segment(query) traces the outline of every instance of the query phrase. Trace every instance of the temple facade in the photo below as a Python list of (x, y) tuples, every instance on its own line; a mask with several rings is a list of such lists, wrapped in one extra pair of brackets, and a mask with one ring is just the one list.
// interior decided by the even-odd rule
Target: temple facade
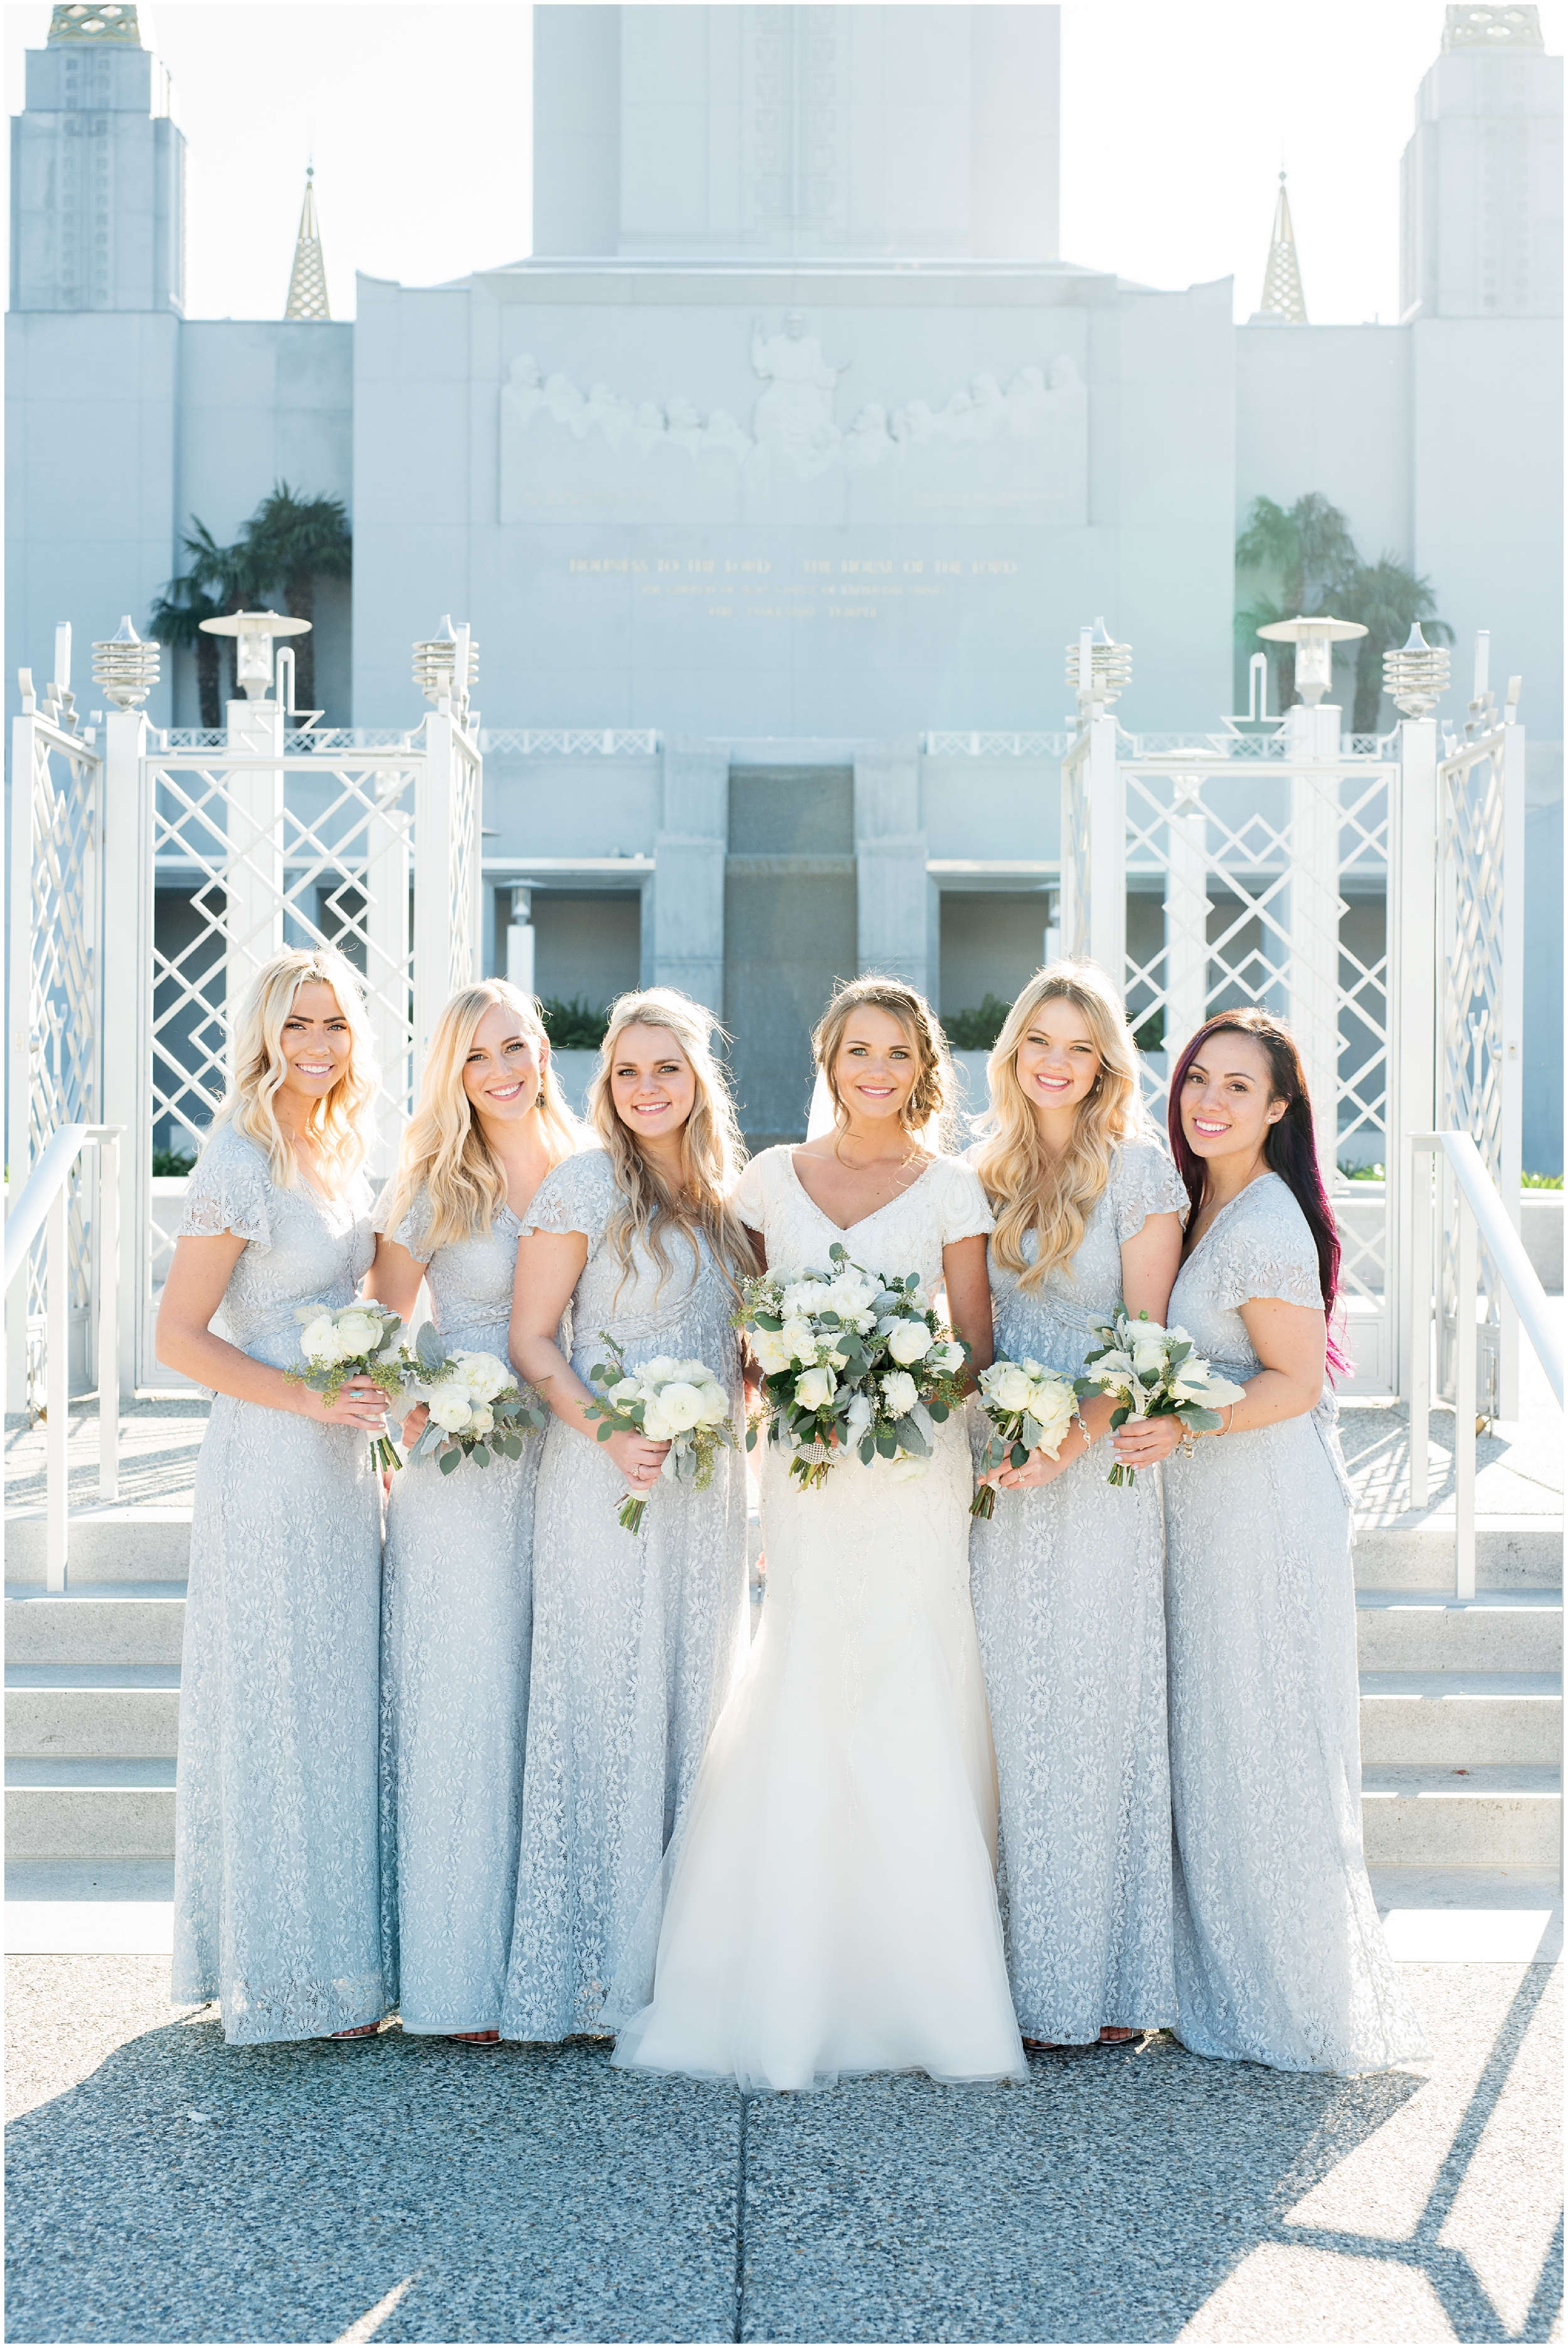
[[(1237, 327), (1230, 281), (1155, 291), (1060, 255), (1058, 10), (1040, 6), (536, 7), (533, 254), (436, 288), (361, 278), (352, 324), (303, 300), (278, 322), (182, 317), (183, 143), (132, 7), (57, 7), (15, 120), (8, 402), (8, 687), (68, 617), (81, 644), (149, 610), (194, 515), (227, 539), (277, 479), (344, 499), (354, 520), (354, 582), (318, 592), (317, 690), (330, 725), (415, 723), (407, 646), (450, 611), (479, 642), (496, 959), (521, 888), (528, 888), (540, 990), (597, 1002), (641, 976), (687, 984), (743, 1035), (750, 1129), (793, 1131), (804, 1112), (801, 1025), (834, 974), (870, 965), (905, 970), (952, 1013), (1017, 986), (1043, 952), (1059, 863), (1054, 735), (1067, 726), (1062, 647), (1097, 613), (1134, 650), (1134, 682), (1119, 712), (1134, 729), (1206, 729), (1236, 703), (1233, 541), (1251, 499), (1318, 492), (1344, 510), (1360, 543), (1430, 575), (1465, 675), (1471, 633), (1491, 629), (1494, 672), (1523, 674), (1532, 765), (1531, 951), (1561, 955), (1561, 61), (1545, 55), (1533, 7), (1448, 8), (1405, 160), (1401, 320), (1387, 325), (1314, 326), (1276, 228), (1262, 309)], [(158, 725), (198, 723), (194, 661), (179, 654), (149, 710)], [(964, 736), (1017, 734), (1009, 768), (965, 757)], [(1525, 1161), (1555, 1165), (1560, 1076)], [(1560, 1012), (1542, 1008), (1531, 1056), (1560, 1070)]]

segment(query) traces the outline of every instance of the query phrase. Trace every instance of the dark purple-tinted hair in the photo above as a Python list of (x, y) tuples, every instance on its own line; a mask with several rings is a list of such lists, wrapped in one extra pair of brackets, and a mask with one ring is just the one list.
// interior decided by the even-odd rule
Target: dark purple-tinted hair
[(1195, 1214), (1201, 1209), (1205, 1179), (1204, 1161), (1190, 1148), (1182, 1121), (1181, 1104), (1187, 1072), (1213, 1037), (1235, 1032), (1257, 1042), (1270, 1062), (1270, 1098), (1286, 1101), (1286, 1114), (1266, 1130), (1264, 1148), (1266, 1163), (1287, 1185), (1310, 1227), (1317, 1251), (1327, 1323), (1327, 1363), (1331, 1375), (1342, 1375), (1353, 1366), (1335, 1334), (1341, 1250), (1336, 1218), (1325, 1186), (1317, 1156), (1310, 1099), (1297, 1048), (1286, 1025), (1266, 1012), (1250, 1007), (1216, 1014), (1201, 1027), (1181, 1056), (1169, 1084), (1168, 1128), (1172, 1151)]

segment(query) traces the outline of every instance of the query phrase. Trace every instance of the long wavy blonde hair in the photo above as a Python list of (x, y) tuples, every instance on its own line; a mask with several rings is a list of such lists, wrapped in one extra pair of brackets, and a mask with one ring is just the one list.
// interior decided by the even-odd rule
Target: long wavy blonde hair
[(853, 1015), (867, 1006), (884, 1010), (900, 1024), (916, 1052), (918, 1072), (899, 1119), (912, 1142), (934, 1153), (941, 1150), (947, 1135), (954, 1090), (953, 1071), (945, 1033), (926, 998), (906, 981), (874, 973), (839, 983), (812, 1035), (813, 1054), (832, 1101), (835, 1117), (842, 1127), (847, 1117), (837, 1085), (835, 1064)]
[(232, 1025), (230, 1086), (214, 1119), (214, 1131), (227, 1125), (258, 1145), (266, 1153), (272, 1179), (281, 1187), (293, 1187), (298, 1173), (293, 1146), (276, 1116), (275, 1101), (288, 1071), (281, 1039), (301, 984), (317, 982), (332, 989), (351, 1035), (351, 1053), (342, 1076), (323, 1098), (312, 1104), (304, 1125), (322, 1171), (337, 1192), (358, 1169), (374, 1140), (373, 1113), (379, 1085), (379, 1074), (358, 973), (335, 948), (284, 950), (261, 967), (244, 998)]
[[(432, 1033), (417, 1104), (403, 1138), (387, 1211), (386, 1231), (395, 1231), (423, 1188), (431, 1211), (425, 1243), (435, 1249), (489, 1229), (507, 1199), (506, 1173), (488, 1144), (464, 1085), (464, 1067), (478, 1028), (491, 1010), (501, 1006), (516, 1017), (519, 1026), (542, 1045), (547, 1041), (540, 1005), (504, 978), (478, 981), (455, 993), (444, 1005)], [(551, 1168), (583, 1145), (584, 1137), (547, 1057), (535, 1111)]]
[[(1105, 1189), (1120, 1144), (1154, 1132), (1141, 1100), (1134, 1043), (1123, 1013), (1102, 970), (1090, 962), (1057, 961), (1039, 972), (1016, 998), (987, 1065), (990, 1106), (985, 1123), (989, 1128), (974, 1163), (998, 1218), (989, 1245), (997, 1262), (1020, 1275), (1021, 1288), (1037, 1288), (1055, 1267), (1070, 1271), (1092, 1210)], [(1017, 1071), (1017, 1050), (1048, 1002), (1064, 1001), (1082, 1014), (1102, 1063), (1091, 1090), (1078, 1106), (1071, 1142), (1058, 1157), (1049, 1154)], [(1032, 1231), (1038, 1250), (1031, 1264), (1023, 1243)]]
[[(623, 1203), (609, 1225), (607, 1236), (625, 1277), (631, 1270), (633, 1248), (641, 1243), (660, 1267), (660, 1288), (673, 1270), (666, 1245), (670, 1233), (680, 1230), (693, 1242), (701, 1231), (732, 1285), (758, 1269), (751, 1243), (728, 1201), (746, 1157), (729, 1086), (712, 1047), (712, 1035), (723, 1034), (707, 1009), (675, 989), (655, 988), (631, 992), (615, 1000), (587, 1100), (587, 1117), (609, 1155)], [(682, 1132), (681, 1181), (673, 1189), (617, 1113), (610, 1076), (620, 1035), (632, 1024), (668, 1030), (692, 1068), (695, 1081), (693, 1105)]]

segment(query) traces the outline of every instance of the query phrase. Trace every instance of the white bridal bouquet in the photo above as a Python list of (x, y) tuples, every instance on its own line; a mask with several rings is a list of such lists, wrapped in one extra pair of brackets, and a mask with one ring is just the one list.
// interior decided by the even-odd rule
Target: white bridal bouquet
[[(657, 1355), (628, 1373), (622, 1347), (602, 1330), (600, 1334), (610, 1359), (592, 1367), (589, 1380), (597, 1398), (587, 1414), (600, 1421), (598, 1441), (606, 1442), (616, 1432), (634, 1432), (671, 1445), (661, 1472), (665, 1479), (704, 1490), (710, 1487), (719, 1449), (736, 1447), (728, 1395), (715, 1374), (701, 1362)], [(647, 1497), (629, 1491), (617, 1512), (618, 1522), (630, 1533), (639, 1531), (647, 1506)]]
[[(1007, 1465), (1020, 1469), (1037, 1449), (1054, 1460), (1077, 1409), (1077, 1387), (1071, 1376), (1048, 1369), (1031, 1358), (1017, 1360), (1001, 1355), (979, 1375), (979, 1409), (990, 1426), (979, 1468), (982, 1477)], [(971, 1516), (989, 1519), (995, 1510), (995, 1487), (981, 1482), (970, 1505)]]
[(487, 1466), (492, 1456), (520, 1460), (524, 1439), (542, 1432), (548, 1423), (548, 1411), (531, 1388), (520, 1385), (510, 1365), (488, 1352), (459, 1348), (448, 1352), (433, 1324), (425, 1323), (418, 1332), (409, 1369), (414, 1398), (425, 1401), (428, 1421), (407, 1454), (411, 1462), (435, 1457), (443, 1474), (455, 1472), (466, 1458), (480, 1468)]
[[(806, 1487), (821, 1486), (835, 1460), (854, 1454), (867, 1466), (878, 1456), (893, 1463), (900, 1481), (926, 1474), (933, 1447), (933, 1423), (944, 1421), (959, 1404), (968, 1349), (943, 1326), (921, 1291), (917, 1274), (893, 1278), (855, 1265), (840, 1243), (828, 1251), (833, 1269), (772, 1272), (745, 1282), (736, 1322), (748, 1334), (767, 1396), (768, 1437), (794, 1451), (789, 1472)], [(748, 1432), (748, 1449), (754, 1446), (759, 1429), (756, 1424)]]
[[(1085, 1357), (1085, 1374), (1076, 1384), (1080, 1396), (1103, 1391), (1118, 1398), (1110, 1424), (1113, 1430), (1130, 1419), (1174, 1415), (1189, 1434), (1219, 1426), (1223, 1406), (1243, 1399), (1243, 1389), (1214, 1373), (1206, 1360), (1195, 1354), (1188, 1334), (1179, 1327), (1167, 1329), (1141, 1313), (1135, 1322), (1119, 1308), (1112, 1322), (1091, 1324), (1103, 1344)], [(1132, 1486), (1137, 1470), (1118, 1462), (1106, 1478), (1112, 1484)]]
[[(407, 1356), (396, 1342), (402, 1318), (372, 1300), (358, 1300), (336, 1309), (318, 1303), (294, 1309), (302, 1325), (300, 1345), (309, 1368), (285, 1370), (285, 1378), (304, 1385), (334, 1403), (344, 1385), (355, 1379), (366, 1379), (379, 1387), (390, 1403), (401, 1397), (407, 1381)], [(383, 1437), (372, 1439), (373, 1467), (395, 1469), (403, 1463), (389, 1438)]]

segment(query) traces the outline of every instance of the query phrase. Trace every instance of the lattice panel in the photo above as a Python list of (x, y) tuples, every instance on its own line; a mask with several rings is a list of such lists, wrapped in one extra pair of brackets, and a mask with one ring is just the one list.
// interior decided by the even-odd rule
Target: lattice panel
[[(1123, 762), (1129, 916), (1126, 990), (1129, 1021), (1144, 1038), (1144, 1092), (1153, 1117), (1164, 1126), (1170, 1069), (1204, 1017), (1222, 1009), (1255, 1004), (1292, 1022), (1307, 1059), (1328, 1179), (1341, 1204), (1342, 1279), (1347, 1299), (1370, 1314), (1387, 1313), (1388, 1220), (1378, 1190), (1361, 1192), (1338, 1173), (1339, 1167), (1388, 1162), (1389, 1010), (1385, 919), (1390, 768), (1379, 764), (1250, 774), (1240, 787), (1230, 757), (1224, 764), (1152, 767)], [(1348, 926), (1348, 882), (1371, 909), (1356, 934)]]
[(412, 963), (408, 894), (417, 760), (339, 760), (286, 756), (261, 771), (272, 790), (272, 808), (259, 810), (256, 770), (166, 757), (152, 759), (154, 856), (161, 884), (188, 905), (179, 940), (154, 938), (151, 1091), (154, 1138), (189, 1153), (210, 1125), (226, 1087), (231, 1014), (257, 964), (282, 945), (335, 945), (363, 974), (396, 1130), (409, 1113), (405, 1076), (412, 1038)]
[[(1501, 731), (1439, 765), (1440, 872), (1441, 876), (1438, 1087), (1439, 1129), (1465, 1131), (1473, 1138), (1491, 1181), (1504, 1190), (1504, 1117), (1502, 1037), (1505, 784)], [(1439, 1371), (1440, 1391), (1451, 1393), (1458, 1286), (1457, 1241), (1450, 1183), (1445, 1175)], [(1503, 1291), (1495, 1266), (1483, 1247), (1480, 1252), (1483, 1327), (1501, 1325)], [(1495, 1351), (1483, 1341), (1478, 1408), (1496, 1409)]]
[[(26, 1023), (26, 1166), (35, 1165), (53, 1134), (66, 1123), (100, 1121), (101, 1034), (98, 992), (101, 947), (102, 763), (85, 745), (38, 719), (32, 725), (30, 774), (13, 776), (13, 788), (29, 793), (31, 841), (30, 931), (26, 942), (26, 1002), (15, 1025)], [(72, 1182), (68, 1224), (70, 1311), (77, 1322), (90, 1311), (93, 1178), (89, 1172)], [(29, 1258), (27, 1309), (28, 1325), (41, 1328), (44, 1311), (44, 1244), (41, 1239)], [(28, 1344), (27, 1398), (29, 1409), (42, 1403), (42, 1342)]]

